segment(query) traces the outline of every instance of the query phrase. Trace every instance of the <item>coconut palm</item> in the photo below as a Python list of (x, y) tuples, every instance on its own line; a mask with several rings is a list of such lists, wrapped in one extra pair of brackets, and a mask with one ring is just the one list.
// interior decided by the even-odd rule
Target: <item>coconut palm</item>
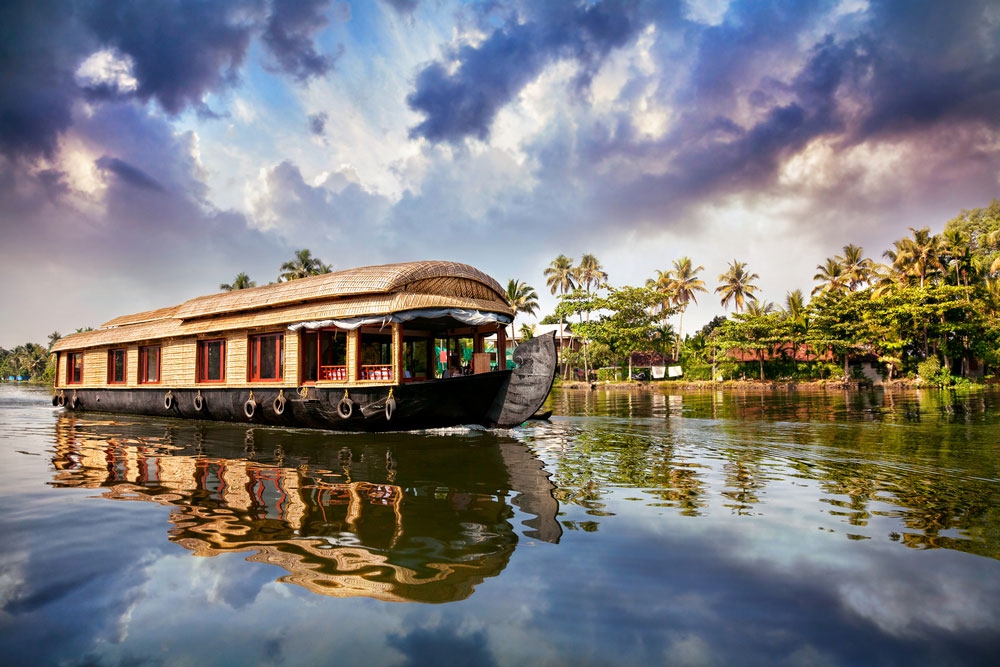
[(51, 350), (52, 346), (62, 338), (61, 334), (57, 331), (54, 331), (48, 335), (48, 349)]
[[(550, 290), (551, 294), (555, 295), (557, 291), (564, 295), (568, 292), (576, 289), (575, 276), (575, 272), (572, 259), (560, 254), (543, 272), (546, 277), (546, 283)], [(563, 318), (560, 310), (559, 325), (559, 335), (560, 345), (562, 345), (563, 337)]]
[(956, 286), (969, 286), (970, 279), (977, 271), (981, 264), (976, 262), (976, 257), (971, 244), (963, 233), (958, 228), (944, 231), (942, 236), (945, 252), (942, 258), (942, 265), (950, 272), (954, 272)]
[(581, 259), (579, 266), (575, 268), (575, 276), (577, 283), (589, 293), (592, 286), (597, 289), (603, 283), (607, 281), (608, 276), (597, 258), (591, 254), (584, 254)]
[[(514, 316), (515, 320), (518, 313), (536, 314), (538, 307), (539, 307), (537, 294), (534, 288), (522, 281), (510, 279), (507, 288), (507, 297), (510, 304), (514, 310)], [(512, 331), (517, 331), (514, 327), (514, 321), (513, 319), (511, 325)]]
[(658, 308), (661, 314), (661, 318), (666, 319), (664, 313), (669, 313), (674, 299), (674, 283), (671, 271), (667, 271), (657, 270), (657, 274), (656, 278), (647, 279), (645, 286), (660, 295), (660, 300), (651, 308), (656, 309)]
[(804, 297), (801, 290), (797, 289), (796, 290), (786, 293), (785, 306), (782, 312), (786, 318), (793, 322), (799, 323), (805, 320), (806, 306), (804, 301)]
[(248, 274), (242, 272), (237, 274), (232, 283), (228, 284), (220, 284), (219, 288), (224, 291), (234, 291), (251, 288), (256, 286), (256, 283), (249, 278)]
[(869, 258), (865, 258), (863, 248), (852, 243), (843, 247), (844, 255), (835, 258), (842, 265), (843, 271), (849, 290), (854, 291), (871, 281), (875, 266), (873, 261)]
[(563, 294), (571, 291), (576, 288), (575, 275), (572, 259), (561, 254), (543, 271), (546, 278), (546, 284), (550, 289), (550, 293), (555, 295), (557, 291)]
[(283, 263), (280, 268), (279, 282), (288, 281), (331, 272), (332, 266), (325, 264), (318, 258), (312, 256), (310, 249), (302, 249), (296, 251), (294, 259)]
[(819, 293), (828, 293), (837, 294), (842, 293), (848, 290), (850, 285), (850, 280), (840, 259), (835, 257), (828, 257), (824, 264), (817, 265), (818, 272), (813, 276), (813, 280), (820, 282), (812, 291), (813, 296)]
[(748, 273), (746, 269), (746, 263), (734, 259), (725, 273), (719, 275), (718, 280), (721, 284), (714, 291), (721, 296), (721, 305), (727, 309), (730, 301), (734, 302), (737, 314), (742, 311), (747, 297), (754, 295), (758, 288), (752, 281), (760, 278), (757, 273)]
[(673, 293), (672, 302), (677, 306), (679, 316), (677, 337), (677, 352), (679, 356), (679, 347), (683, 337), (683, 315), (690, 302), (697, 303), (695, 292), (707, 292), (704, 281), (696, 275), (705, 268), (700, 265), (694, 268), (692, 261), (689, 257), (685, 256), (673, 262), (674, 268), (670, 273), (672, 280)]
[(940, 256), (946, 248), (940, 236), (930, 234), (929, 228), (922, 228), (918, 230), (910, 227), (913, 238), (905, 238), (894, 242), (894, 250), (887, 250), (884, 255), (893, 260), (893, 269), (906, 276), (918, 279), (919, 286), (923, 288), (927, 279), (941, 270)]
[(767, 301), (761, 302), (756, 297), (747, 302), (746, 313), (758, 317), (770, 314), (776, 312), (776, 306), (773, 302)]

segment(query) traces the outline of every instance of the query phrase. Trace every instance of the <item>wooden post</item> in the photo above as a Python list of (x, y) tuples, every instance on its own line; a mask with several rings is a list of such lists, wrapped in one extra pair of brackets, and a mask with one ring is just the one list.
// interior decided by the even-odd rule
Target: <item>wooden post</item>
[(497, 332), (497, 370), (506, 370), (506, 349), (507, 345), (506, 336), (506, 327), (501, 325)]
[(403, 369), (404, 365), (403, 360), (404, 347), (403, 340), (403, 325), (397, 322), (392, 324), (392, 343), (393, 365), (392, 376), (394, 384), (401, 384), (403, 377)]

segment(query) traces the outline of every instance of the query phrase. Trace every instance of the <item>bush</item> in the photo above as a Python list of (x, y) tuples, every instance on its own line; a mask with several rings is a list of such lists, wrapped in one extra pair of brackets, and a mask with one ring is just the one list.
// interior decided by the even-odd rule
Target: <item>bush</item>
[(919, 363), (917, 367), (917, 375), (926, 382), (933, 383), (941, 369), (940, 364), (936, 357), (931, 357)]

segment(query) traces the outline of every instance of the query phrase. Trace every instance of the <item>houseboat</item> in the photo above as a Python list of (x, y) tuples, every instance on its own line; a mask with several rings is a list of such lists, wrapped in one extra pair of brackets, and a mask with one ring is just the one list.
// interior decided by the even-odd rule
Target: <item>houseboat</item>
[(502, 288), (493, 278), (466, 264), (440, 261), (423, 261), (356, 268), (265, 286), (198, 297), (176, 306), (115, 318), (95, 330), (65, 336), (53, 346), (57, 367), (53, 404), (75, 411), (95, 411), (355, 431), (413, 430), (466, 425), (507, 428), (523, 423), (543, 405), (558, 367), (554, 338), (546, 335), (521, 344), (513, 351), (513, 368), (507, 368), (505, 329), (515, 315)]

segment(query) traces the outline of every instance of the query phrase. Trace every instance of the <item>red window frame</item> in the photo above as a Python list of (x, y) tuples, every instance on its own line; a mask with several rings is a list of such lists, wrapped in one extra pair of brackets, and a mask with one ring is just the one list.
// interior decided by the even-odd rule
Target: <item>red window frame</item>
[(82, 352), (69, 352), (66, 357), (67, 361), (66, 370), (66, 384), (82, 384), (84, 356)]
[[(125, 384), (127, 380), (127, 352), (125, 348), (117, 348), (108, 350), (107, 384)], [(121, 361), (121, 375), (120, 379), (114, 374), (117, 367), (116, 360), (120, 355)]]
[[(138, 384), (159, 384), (161, 380), (162, 352), (161, 346), (157, 345), (139, 346), (139, 363)], [(156, 350), (156, 363), (153, 369), (153, 376), (150, 375), (149, 356), (152, 350)]]
[[(248, 342), (248, 380), (255, 382), (274, 382), (283, 380), (284, 356), (283, 333), (268, 333), (250, 336)], [(267, 369), (261, 369), (262, 356), (273, 353), (275, 367)], [(269, 373), (273, 372), (274, 375), (263, 375), (262, 371)]]
[[(226, 381), (226, 339), (211, 339), (207, 340), (199, 340), (197, 344), (196, 382), (200, 383), (221, 383)], [(218, 365), (219, 363), (218, 373), (219, 377), (215, 378), (210, 378), (211, 365), (210, 360), (210, 351), (213, 346), (219, 346), (220, 350)]]

